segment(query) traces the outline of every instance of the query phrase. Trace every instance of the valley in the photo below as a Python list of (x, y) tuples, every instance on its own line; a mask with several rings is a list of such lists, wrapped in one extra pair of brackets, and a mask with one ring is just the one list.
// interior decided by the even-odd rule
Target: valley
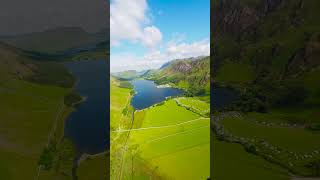
[[(1, 178), (14, 180), (23, 177), (26, 179), (69, 179), (73, 179), (76, 175), (80, 179), (85, 179), (89, 178), (85, 172), (88, 164), (94, 164), (105, 170), (100, 173), (95, 175), (105, 178), (108, 172), (106, 163), (101, 167), (101, 161), (106, 161), (108, 157), (107, 152), (102, 155), (83, 158), (77, 172), (73, 165), (79, 163), (74, 161), (79, 151), (74, 141), (65, 132), (67, 122), (70, 122), (70, 115), (74, 114), (88, 99), (79, 93), (78, 85), (79, 78), (66, 67), (66, 63), (74, 60), (95, 59), (106, 58), (101, 55), (103, 51), (106, 56), (105, 44), (101, 43), (105, 40), (96, 34), (90, 41), (87, 41), (90, 35), (81, 30), (81, 28), (57, 28), (57, 29), (18, 36), (6, 37), (0, 37), (1, 40), (6, 42), (0, 42), (0, 91), (1, 101), (0, 122), (1, 126), (0, 135), (0, 145), (1, 157), (0, 170)], [(68, 39), (60, 40), (67, 34), (74, 35)], [(92, 47), (85, 45), (89, 43), (98, 44)], [(78, 37), (82, 36), (84, 40), (75, 41)], [(109, 142), (98, 139), (96, 140), (106, 144)], [(60, 42), (64, 42), (64, 46), (59, 46)], [(80, 65), (82, 61), (73, 61)], [(105, 78), (102, 84), (107, 86)], [(103, 131), (103, 135), (107, 137), (107, 132)], [(107, 124), (107, 116), (103, 122)], [(91, 62), (98, 64), (99, 60)], [(99, 66), (106, 71), (106, 67)], [(104, 125), (100, 127), (108, 130)], [(102, 113), (106, 114), (105, 108)], [(102, 146), (104, 152), (106, 147)], [(73, 47), (78, 45), (83, 47)], [(103, 95), (108, 95), (104, 91)], [(106, 91), (107, 88), (101, 89)]]
[[(168, 68), (173, 68), (176, 75), (193, 72), (187, 72), (175, 68), (185, 61), (181, 61), (178, 65), (174, 63), (158, 72), (154, 71), (152, 75), (147, 72), (140, 73), (142, 76), (135, 80), (137, 74), (131, 71), (130, 74), (136, 76), (132, 78), (126, 73), (118, 73), (111, 77), (111, 173), (111, 179), (207, 179), (210, 175), (210, 107), (209, 96), (205, 93), (206, 83), (198, 81), (199, 85), (199, 91), (204, 92), (200, 95), (191, 97), (191, 96), (186, 97), (187, 92), (191, 92), (187, 86), (180, 90), (185, 92), (177, 95), (172, 87), (156, 87), (151, 79), (157, 77), (156, 73), (161, 73), (161, 71), (168, 71)], [(161, 77), (169, 79), (162, 84), (170, 83), (173, 87), (177, 87), (177, 83), (169, 81), (175, 79), (171, 78), (166, 74)], [(185, 85), (192, 81), (180, 79)], [(131, 86), (127, 85), (123, 86), (126, 82), (132, 82)], [(198, 64), (196, 60), (192, 64)], [(194, 76), (195, 79), (202, 77)], [(144, 80), (140, 78), (149, 79)]]
[[(0, 70), (1, 78), (0, 88), (1, 104), (1, 119), (0, 148), (2, 160), (0, 166), (2, 177), (6, 179), (20, 179), (21, 175), (27, 179), (34, 179), (38, 173), (38, 162), (44, 148), (56, 143), (60, 142), (63, 136), (64, 118), (72, 111), (72, 107), (64, 105), (64, 97), (71, 91), (73, 82), (73, 77), (60, 65), (48, 62), (39, 62), (30, 58), (21, 50), (5, 44), (1, 44), (0, 51), (0, 56), (1, 66)], [(58, 76), (52, 76), (51, 72), (61, 72)], [(40, 71), (50, 66), (52, 71), (42, 71)]]
[[(228, 169), (234, 172), (237, 177), (246, 177), (246, 179), (257, 179), (259, 174), (266, 174), (262, 177), (269, 179), (291, 179), (307, 177), (319, 178), (320, 146), (318, 126), (320, 122), (319, 115), (318, 80), (317, 76), (319, 69), (319, 24), (312, 19), (320, 16), (316, 8), (320, 7), (319, 1), (305, 1), (293, 0), (281, 1), (273, 0), (269, 1), (259, 0), (249, 1), (225, 0), (212, 5), (215, 18), (212, 22), (212, 34), (216, 39), (212, 53), (213, 59), (212, 66), (213, 74), (212, 83), (217, 87), (226, 87), (238, 93), (239, 97), (230, 104), (221, 108), (213, 109), (214, 144), (217, 144), (214, 154), (212, 176), (218, 180), (231, 179), (228, 175), (221, 174), (221, 168)], [(240, 164), (238, 169), (234, 169), (233, 163), (238, 163), (242, 161), (247, 163)], [(228, 158), (236, 152), (243, 155)]]

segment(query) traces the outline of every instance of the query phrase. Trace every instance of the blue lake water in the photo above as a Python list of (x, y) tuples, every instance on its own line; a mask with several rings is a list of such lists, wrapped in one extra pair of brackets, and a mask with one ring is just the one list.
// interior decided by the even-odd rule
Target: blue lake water
[(131, 100), (131, 103), (134, 108), (138, 110), (146, 108), (160, 102), (165, 100), (166, 98), (170, 96), (174, 97), (183, 94), (183, 91), (179, 89), (173, 88), (157, 88), (157, 86), (153, 81), (141, 79), (137, 79), (139, 80), (134, 80), (130, 82), (134, 85), (134, 89), (136, 93)]
[(212, 107), (215, 109), (220, 109), (226, 106), (231, 104), (233, 102), (239, 98), (239, 94), (234, 91), (230, 89), (225, 88), (215, 87), (211, 92), (211, 97), (210, 95), (211, 103)]
[(78, 61), (65, 63), (65, 65), (73, 74), (77, 80), (75, 90), (87, 99), (76, 107), (76, 111), (72, 112), (70, 116), (67, 119), (65, 125), (65, 136), (73, 141), (79, 154), (83, 153), (94, 154), (105, 151), (109, 146), (109, 116), (108, 112), (109, 108), (109, 82), (107, 78), (107, 62), (104, 60), (93, 60), (89, 61)]

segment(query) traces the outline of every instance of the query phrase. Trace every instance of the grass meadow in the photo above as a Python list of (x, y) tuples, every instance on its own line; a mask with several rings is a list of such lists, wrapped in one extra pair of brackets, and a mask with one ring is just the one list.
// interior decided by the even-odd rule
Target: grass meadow
[(107, 153), (102, 153), (100, 154), (86, 157), (85, 159), (81, 161), (79, 165), (77, 170), (77, 174), (78, 180), (105, 180), (109, 178), (108, 170), (109, 166), (108, 161), (109, 163), (109, 154)]
[(134, 147), (135, 153), (134, 157), (138, 159), (140, 158), (147, 162), (147, 163), (153, 172), (166, 179), (207, 179), (210, 175), (210, 120), (186, 109), (187, 108), (178, 105), (174, 99), (166, 101), (164, 104), (158, 106), (154, 106), (135, 113), (135, 124), (138, 123), (131, 131), (130, 140), (130, 146)]
[(262, 158), (258, 156), (251, 154), (247, 153), (241, 145), (219, 141), (216, 138), (212, 137), (212, 142), (213, 152), (212, 150), (213, 158), (213, 171), (211, 174), (212, 178), (218, 180), (223, 180), (238, 179), (255, 180), (289, 180), (288, 172), (279, 166), (273, 164), (266, 161)]
[(320, 135), (319, 133), (315, 133), (311, 131), (308, 131), (303, 128), (285, 127), (271, 126), (267, 126), (259, 124), (254, 123), (244, 119), (225, 118), (222, 123), (226, 129), (234, 135), (242, 137), (250, 138), (254, 138), (262, 140), (262, 139), (276, 146), (296, 152), (309, 152), (315, 150), (320, 149), (320, 142), (319, 144)]
[[(54, 126), (59, 111), (60, 111), (64, 96), (69, 92), (69, 89), (50, 86), (39, 85), (19, 80), (10, 80), (8, 81), (3, 81), (0, 85), (0, 112), (1, 116), (0, 125), (0, 169), (1, 179), (12, 179), (12, 180), (24, 178), (25, 179), (34, 179), (37, 174), (39, 157), (43, 149), (48, 142), (48, 138)], [(58, 136), (59, 133), (50, 135), (54, 136)]]
[(209, 111), (209, 104), (194, 98), (181, 99), (184, 106), (177, 103), (177, 99), (170, 99), (142, 110), (134, 111), (130, 104), (132, 88), (124, 88), (120, 86), (121, 81), (111, 78), (111, 145), (110, 160), (111, 179), (187, 179), (207, 179), (210, 175), (210, 122), (209, 118), (200, 114), (190, 110), (189, 106), (205, 111)]

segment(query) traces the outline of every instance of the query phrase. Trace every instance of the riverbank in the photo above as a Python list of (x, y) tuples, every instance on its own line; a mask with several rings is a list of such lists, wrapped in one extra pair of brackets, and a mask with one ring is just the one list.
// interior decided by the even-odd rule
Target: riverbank
[(73, 176), (79, 179), (78, 172), (79, 165), (83, 154), (100, 154), (108, 149), (107, 145), (109, 140), (107, 135), (109, 130), (108, 126), (109, 122), (107, 121), (108, 117), (107, 111), (108, 105), (107, 98), (108, 100), (108, 87), (106, 75), (107, 71), (106, 67), (107, 67), (106, 61), (102, 59), (103, 60), (96, 60), (92, 61), (86, 60), (69, 62), (64, 65), (72, 72), (72, 74), (78, 78), (77, 82), (74, 88), (74, 92), (69, 99), (72, 105), (76, 107), (78, 111), (74, 111), (66, 120), (65, 132), (65, 136), (71, 140), (75, 146), (76, 156), (73, 163)]

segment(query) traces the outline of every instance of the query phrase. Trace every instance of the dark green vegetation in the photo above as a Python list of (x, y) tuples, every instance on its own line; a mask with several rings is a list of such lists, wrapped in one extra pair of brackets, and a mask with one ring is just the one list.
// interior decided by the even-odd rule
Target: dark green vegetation
[(120, 81), (119, 87), (122, 88), (133, 89), (133, 85), (129, 82), (127, 81)]
[(159, 70), (155, 70), (147, 72), (142, 76), (146, 78), (153, 80), (158, 84), (166, 84), (186, 90), (186, 96), (206, 96), (208, 101), (210, 93), (210, 69), (208, 68), (210, 65), (210, 57), (197, 57), (199, 58), (194, 58), (179, 60), (175, 60), (168, 63), (162, 66)]
[[(222, 86), (235, 89), (240, 92), (240, 99), (236, 102), (215, 114), (215, 130), (218, 140), (230, 143), (240, 143), (249, 154), (255, 154), (257, 158), (263, 158), (266, 164), (272, 163), (279, 166), (278, 168), (285, 170), (296, 176), (308, 176), (319, 177), (319, 170), (317, 163), (320, 159), (320, 144), (319, 137), (320, 88), (319, 84), (320, 66), (320, 24), (317, 20), (320, 16), (320, 2), (316, 0), (223, 0), (214, 2), (212, 8), (214, 14), (212, 24), (212, 33), (214, 41), (212, 52), (213, 59), (212, 68), (214, 75), (212, 80), (215, 86)], [(221, 162), (227, 168), (228, 161)], [(224, 151), (229, 151), (227, 144)], [(234, 111), (239, 112), (235, 116)], [(275, 176), (270, 175), (270, 179)]]
[(72, 93), (67, 94), (64, 99), (64, 104), (71, 107), (74, 106), (79, 103), (83, 100), (83, 98), (79, 93), (75, 92), (70, 92)]
[(65, 175), (70, 177), (68, 178), (72, 177), (72, 172), (73, 164), (75, 153), (75, 149), (71, 141), (67, 139), (64, 139), (59, 145), (59, 147), (51, 142), (43, 151), (41, 155), (38, 163), (43, 170), (48, 171), (52, 170), (55, 172), (56, 176), (60, 175), (60, 176), (64, 174)]

